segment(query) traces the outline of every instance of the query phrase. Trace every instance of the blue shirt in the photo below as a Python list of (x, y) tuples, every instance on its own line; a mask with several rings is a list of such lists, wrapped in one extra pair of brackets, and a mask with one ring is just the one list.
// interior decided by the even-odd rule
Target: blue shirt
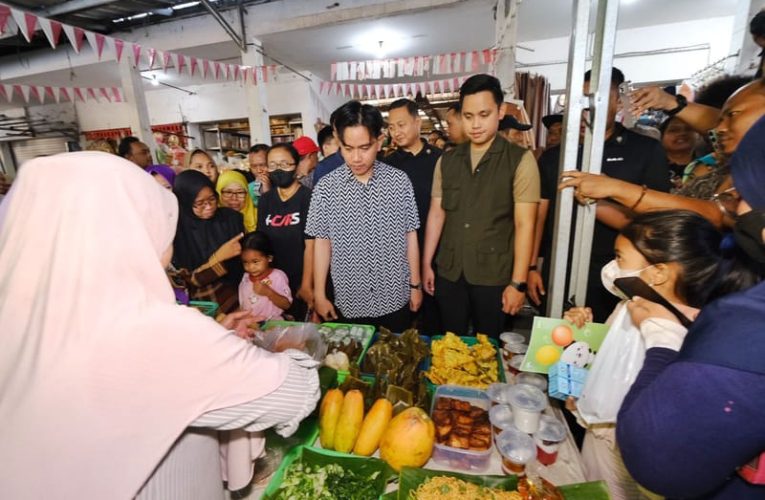
[(335, 154), (329, 156), (318, 163), (313, 173), (313, 186), (317, 185), (320, 179), (340, 166), (345, 162), (338, 150)]

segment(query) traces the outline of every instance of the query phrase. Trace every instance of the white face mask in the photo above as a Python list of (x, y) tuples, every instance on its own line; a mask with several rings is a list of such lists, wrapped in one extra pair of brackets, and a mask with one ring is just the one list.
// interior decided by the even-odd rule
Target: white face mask
[(639, 276), (641, 272), (653, 266), (654, 265), (650, 265), (638, 270), (622, 270), (614, 259), (603, 267), (601, 273), (601, 278), (603, 286), (612, 294), (623, 300), (629, 300), (630, 298), (625, 296), (614, 284), (615, 279), (629, 277)]

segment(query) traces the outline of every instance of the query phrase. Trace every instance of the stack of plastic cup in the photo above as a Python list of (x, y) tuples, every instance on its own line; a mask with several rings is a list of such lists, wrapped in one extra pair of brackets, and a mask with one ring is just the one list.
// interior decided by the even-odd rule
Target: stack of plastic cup
[(547, 378), (545, 376), (535, 373), (523, 372), (518, 374), (515, 378), (515, 384), (524, 384), (536, 387), (537, 388), (544, 392), (547, 390), (548, 384)]
[(526, 465), (534, 459), (536, 455), (536, 446), (532, 437), (525, 433), (515, 428), (509, 428), (501, 432), (495, 439), (497, 449), (502, 459), (502, 469), (505, 474), (512, 475), (519, 475), (524, 474)]
[(515, 426), (520, 430), (528, 434), (532, 434), (537, 431), (542, 411), (546, 408), (548, 401), (546, 394), (539, 389), (533, 386), (522, 384), (515, 384), (509, 390), (509, 402), (512, 408)]
[(497, 383), (490, 384), (486, 391), (488, 396), (492, 402), (492, 406), (499, 404), (509, 404), (508, 394), (508, 390), (512, 384), (499, 382)]
[(511, 407), (509, 405), (501, 404), (492, 407), (489, 412), (489, 418), (493, 428), (493, 431), (495, 436), (503, 431), (514, 427), (512, 411)]
[(508, 369), (513, 375), (517, 375), (520, 371), (521, 366), (525, 357), (526, 356), (522, 354), (513, 355), (508, 362)]
[(552, 416), (546, 415), (542, 415), (537, 432), (533, 434), (537, 449), (537, 459), (540, 464), (547, 466), (554, 464), (557, 460), (558, 452), (561, 443), (566, 437), (566, 429), (565, 425)]
[(519, 354), (518, 352), (514, 352), (508, 348), (512, 346), (518, 345), (525, 344), (525, 337), (519, 333), (511, 332), (505, 332), (500, 335), (500, 339), (503, 344), (502, 354), (505, 361), (508, 362), (514, 354)]

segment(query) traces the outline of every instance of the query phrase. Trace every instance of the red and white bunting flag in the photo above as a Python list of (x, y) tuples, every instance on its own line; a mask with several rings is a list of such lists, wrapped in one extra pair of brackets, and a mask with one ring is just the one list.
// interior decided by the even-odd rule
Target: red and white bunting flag
[(251, 67), (247, 66), (240, 66), (240, 74), (243, 84), (246, 84), (248, 80), (251, 73)]
[(57, 21), (52, 21), (41, 16), (38, 20), (40, 26), (52, 47), (52, 48), (56, 48), (59, 42), (60, 36), (63, 28), (61, 23)]
[(11, 16), (11, 12), (9, 7), (5, 5), (0, 4), (0, 33), (4, 33), (8, 24), (8, 20)]
[(276, 79), (278, 71), (278, 69), (277, 65), (274, 64), (269, 66), (270, 74), (271, 79), (274, 80)]
[(259, 81), (258, 72), (258, 68), (256, 67), (252, 67), (250, 71), (251, 73), (251, 79), (254, 85), (258, 85)]
[(331, 80), (334, 81), (337, 79), (337, 63), (335, 62), (336, 63), (331, 63)]
[(37, 16), (31, 13), (11, 8), (11, 15), (18, 26), (19, 30), (27, 41), (30, 43), (37, 24)]
[(465, 59), (465, 52), (458, 52), (455, 57), (455, 61), (456, 61), (453, 67), (454, 71), (457, 72), (463, 72), (463, 66)]
[(85, 31), (83, 29), (64, 24), (63, 26), (63, 30), (70, 42), (74, 51), (77, 53), (79, 53), (81, 49), (84, 42)]
[(45, 87), (43, 86), (37, 86), (33, 88), (33, 93), (37, 98), (41, 104), (43, 104), (45, 99)]
[(38, 101), (40, 101), (40, 95), (36, 87), (34, 86), (28, 86), (30, 95), (36, 98), (37, 98)]
[(375, 85), (375, 94), (377, 98), (378, 99), (382, 99), (383, 94), (382, 93), (382, 85), (378, 85)]
[(171, 53), (167, 52), (161, 52), (161, 56), (162, 66), (163, 71), (166, 72), (170, 62), (171, 57)]
[(5, 87), (5, 85), (0, 84), (0, 96), (4, 97), (8, 100), (10, 101), (10, 99), (8, 99), (8, 96)]
[(116, 39), (112, 39), (113, 41), (114, 48), (116, 59), (118, 63), (121, 61), (122, 56), (125, 42), (123, 40), (114, 38)]
[(425, 82), (420, 82), (419, 85), (419, 89), (422, 96), (424, 97), (428, 94), (427, 90), (427, 86)]
[(238, 65), (233, 65), (233, 78), (234, 80), (238, 80), (240, 75), (240, 66)]
[(344, 89), (344, 96), (347, 97), (351, 97), (351, 85), (349, 84), (345, 84)]
[(132, 50), (134, 67), (138, 67), (140, 65), (141, 53), (141, 45), (137, 43), (133, 43), (132, 46)]
[(11, 84), (5, 84), (1, 86), (4, 88), (4, 91), (7, 101), (10, 102), (12, 101), (14, 93), (14, 86)]
[(423, 62), (422, 57), (418, 56), (414, 56), (414, 75), (417, 76), (422, 76), (423, 72)]
[(86, 31), (85, 35), (88, 41), (92, 48), (96, 53), (99, 60), (101, 59), (106, 38), (103, 34), (95, 33), (90, 31)]
[(149, 48), (148, 51), (148, 57), (149, 69), (153, 69), (154, 64), (157, 56), (157, 50), (153, 48)]
[(334, 90), (334, 95), (337, 96), (341, 96), (342, 94), (342, 84), (336, 82)]
[(366, 95), (367, 99), (371, 99), (373, 97), (372, 90), (372, 85), (364, 85), (362, 89), (360, 89), (364, 92), (366, 92)]
[(30, 89), (28, 86), (24, 85), (14, 85), (13, 87), (17, 95), (18, 95), (23, 98), (23, 99), (25, 103), (29, 103)]
[(483, 49), (482, 54), (483, 64), (489, 64), (493, 61), (492, 52), (490, 49)]
[(73, 101), (72, 95), (71, 93), (71, 89), (63, 88), (63, 87), (58, 89), (59, 91), (59, 96), (69, 101)]
[(203, 79), (207, 79), (207, 77), (210, 71), (210, 61), (207, 59), (203, 59), (202, 62), (202, 69), (201, 73)]
[(87, 95), (94, 100), (98, 101), (97, 95), (96, 94), (93, 88), (87, 88)]
[(182, 55), (184, 54), (179, 54), (177, 58), (177, 70), (179, 74), (182, 74), (183, 70), (186, 66), (187, 65), (186, 60), (186, 56)]
[(449, 79), (448, 82), (448, 86), (450, 93), (454, 93), (455, 91), (455, 87), (456, 79)]
[(112, 87), (112, 94), (115, 102), (121, 102), (123, 101), (122, 96), (120, 90), (116, 87)]
[(190, 57), (190, 66), (189, 64), (190, 70), (190, 75), (193, 76), (198, 66), (198, 59), (195, 57)]
[(216, 80), (219, 79), (221, 70), (221, 65), (219, 62), (215, 62), (214, 65), (214, 69), (215, 69), (214, 73), (214, 77)]
[(100, 88), (99, 90), (101, 95), (108, 101), (111, 102), (111, 97), (110, 97), (106, 88)]
[(391, 85), (389, 84), (385, 84), (384, 86), (383, 84), (383, 89), (385, 98), (387, 99), (390, 97), (391, 91)]
[(428, 83), (427, 81), (427, 86), (428, 94), (431, 95), (435, 94), (436, 93), (435, 88), (435, 82), (431, 81), (429, 81)]
[(480, 63), (480, 59), (478, 51), (473, 51), (472, 54), (472, 63), (469, 71), (472, 72), (477, 72), (479, 69)]
[(58, 97), (56, 93), (54, 93), (54, 87), (48, 86), (44, 86), (44, 92), (49, 98), (58, 102)]

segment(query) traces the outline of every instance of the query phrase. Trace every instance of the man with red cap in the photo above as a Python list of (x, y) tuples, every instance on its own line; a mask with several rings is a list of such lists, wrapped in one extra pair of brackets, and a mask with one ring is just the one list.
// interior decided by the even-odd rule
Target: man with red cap
[(294, 141), (293, 145), (300, 155), (300, 161), (297, 166), (296, 171), (296, 179), (305, 187), (312, 189), (314, 184), (313, 179), (313, 173), (318, 163), (318, 157), (319, 147), (312, 139), (306, 136), (302, 136)]

